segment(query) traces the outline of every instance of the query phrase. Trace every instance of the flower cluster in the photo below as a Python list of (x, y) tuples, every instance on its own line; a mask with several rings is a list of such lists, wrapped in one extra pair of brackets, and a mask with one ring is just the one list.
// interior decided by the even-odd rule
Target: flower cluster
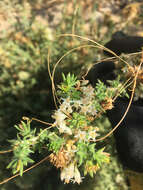
[[(55, 111), (52, 117), (55, 118), (54, 125), (57, 129), (57, 133), (64, 138), (64, 142), (62, 143), (61, 147), (57, 153), (51, 153), (49, 157), (50, 162), (56, 166), (56, 167), (61, 169), (61, 178), (65, 183), (74, 182), (81, 183), (82, 179), (80, 172), (79, 167), (82, 166), (84, 174), (88, 173), (92, 176), (99, 169), (102, 162), (105, 162), (110, 159), (108, 154), (104, 154), (101, 151), (102, 157), (95, 149), (96, 143), (96, 138), (98, 135), (99, 129), (96, 125), (95, 119), (99, 112), (96, 108), (97, 102), (95, 105), (95, 101), (98, 96), (96, 96), (97, 91), (89, 84), (87, 80), (79, 81), (73, 76), (75, 75), (70, 76), (70, 73), (67, 77), (63, 77), (64, 81), (60, 87), (59, 85), (59, 91), (61, 103), (58, 110)], [(102, 108), (103, 105), (103, 99), (100, 97), (101, 101), (99, 103)], [(97, 158), (100, 157), (100, 159)]]
[[(31, 119), (23, 117), (26, 122), (22, 121), (19, 125), (15, 126), (18, 131), (17, 138), (18, 139), (10, 141), (13, 148), (13, 159), (8, 166), (8, 168), (12, 168), (14, 174), (15, 173), (19, 172), (22, 176), (24, 167), (29, 163), (35, 162), (31, 158), (31, 153), (34, 153), (37, 149), (40, 153), (43, 147), (45, 151), (45, 148), (50, 153), (48, 157), (50, 162), (56, 167), (60, 169), (61, 173), (61, 180), (65, 183), (69, 183), (71, 182), (80, 184), (84, 176), (88, 174), (92, 177), (99, 169), (105, 162), (109, 163), (109, 154), (105, 152), (104, 153), (105, 147), (99, 149), (97, 146), (97, 139), (100, 134), (99, 121), (103, 122), (102, 121), (102, 115), (107, 109), (112, 109), (113, 105), (113, 98), (117, 96), (117, 92), (119, 92), (120, 84), (119, 79), (112, 81), (112, 85), (108, 87), (99, 80), (97, 84), (94, 89), (90, 84), (89, 85), (87, 80), (80, 81), (73, 75), (68, 74), (66, 78), (63, 74), (63, 81), (59, 87), (58, 93), (60, 102), (58, 109), (53, 113), (52, 117), (55, 121), (52, 123), (48, 123), (49, 127), (44, 129), (36, 130), (37, 129), (31, 130), (30, 124), (34, 118)], [(44, 124), (47, 122), (43, 122)]]

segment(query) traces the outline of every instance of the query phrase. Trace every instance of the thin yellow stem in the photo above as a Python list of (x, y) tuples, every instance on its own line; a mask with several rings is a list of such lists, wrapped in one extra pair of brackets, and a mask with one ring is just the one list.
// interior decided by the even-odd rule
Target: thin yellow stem
[(103, 49), (107, 51), (112, 54), (120, 60), (122, 61), (129, 66), (130, 66), (128, 63), (115, 53), (109, 49), (95, 41), (90, 39), (86, 37), (81, 36), (74, 34), (62, 34), (58, 36), (60, 37), (65, 36), (69, 37), (67, 36), (72, 37), (76, 37), (81, 39), (87, 41), (91, 42), (97, 45), (99, 49), (100, 48)]
[(11, 148), (10, 150), (2, 151), (0, 151), (0, 154), (3, 154), (8, 153), (13, 151)]
[(34, 120), (43, 124), (48, 125), (52, 125), (54, 124), (50, 123), (40, 120), (36, 118), (32, 118), (31, 120)]
[(90, 45), (86, 44), (87, 45), (82, 45), (75, 48), (73, 48), (65, 53), (56, 63), (53, 69), (52, 75), (51, 79), (52, 85), (53, 94), (56, 94), (55, 91), (54, 77), (56, 68), (60, 62), (61, 62), (63, 58), (70, 54), (72, 52), (79, 49), (87, 47), (95, 47), (93, 48), (98, 47), (94, 45)]

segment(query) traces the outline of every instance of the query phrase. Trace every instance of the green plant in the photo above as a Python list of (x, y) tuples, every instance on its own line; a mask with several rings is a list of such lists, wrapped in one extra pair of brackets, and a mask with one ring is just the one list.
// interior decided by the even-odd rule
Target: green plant
[[(94, 173), (101, 167), (104, 162), (109, 162), (109, 153), (104, 152), (105, 146), (99, 149), (97, 146), (96, 140), (100, 133), (99, 129), (97, 124), (98, 124), (101, 115), (108, 109), (112, 109), (113, 105), (112, 106), (113, 101), (112, 100), (116, 94), (118, 87), (120, 87), (119, 79), (111, 83), (113, 84), (112, 88), (106, 86), (99, 80), (95, 88), (95, 89), (85, 80), (78, 80), (74, 75), (69, 73), (66, 77), (63, 73), (63, 82), (58, 87), (58, 92), (60, 104), (58, 109), (54, 113), (52, 117), (55, 121), (47, 128), (38, 130), (34, 129), (31, 129), (30, 125), (33, 120), (28, 118), (22, 117), (27, 122), (21, 121), (20, 124), (15, 126), (18, 131), (17, 139), (8, 141), (11, 143), (13, 154), (13, 159), (6, 168), (12, 168), (14, 174), (20, 172), (21, 177), (23, 173), (23, 168), (29, 164), (35, 161), (31, 159), (31, 155), (36, 151), (41, 152), (43, 148), (46, 149), (49, 154), (49, 159), (51, 163), (61, 170), (61, 179), (66, 183), (73, 182), (77, 182), (78, 184), (82, 182), (82, 173), (87, 176), (88, 172), (92, 178)], [(122, 96), (126, 93), (124, 90)]]
[[(49, 93), (51, 86), (47, 69), (47, 56), (49, 50), (50, 54), (50, 65), (51, 69), (56, 62), (67, 52), (67, 49), (76, 48), (86, 43), (79, 41), (75, 36), (66, 40), (63, 38), (56, 38), (56, 36), (65, 33), (70, 33), (81, 35), (90, 35), (84, 33), (83, 19), (80, 7), (76, 5), (78, 1), (74, 1), (75, 6), (74, 13), (69, 16), (66, 11), (63, 18), (56, 28), (58, 29), (55, 33), (55, 28), (51, 29), (48, 23), (43, 22), (43, 20), (39, 20), (32, 9), (32, 7), (40, 7), (43, 2), (45, 8), (45, 1), (38, 0), (30, 2), (32, 5), (31, 9), (25, 8), (24, 3), (28, 1), (22, 1), (22, 4), (17, 3), (20, 2), (16, 0), (12, 2), (18, 16), (13, 18), (14, 23), (11, 23), (10, 31), (5, 30), (2, 36), (0, 47), (0, 59), (1, 63), (0, 70), (1, 77), (0, 82), (0, 103), (1, 135), (1, 144), (4, 148), (9, 145), (5, 140), (15, 138), (15, 132), (11, 126), (15, 123), (20, 120), (22, 114), (31, 117), (35, 115), (42, 119), (49, 120), (52, 111), (50, 106), (52, 105)], [(88, 86), (86, 81), (78, 81), (76, 77), (69, 74), (66, 78), (63, 74), (63, 82), (59, 87), (58, 91), (59, 99), (61, 103), (53, 115), (54, 122), (58, 121), (56, 126), (52, 124), (48, 128), (38, 130), (40, 126), (33, 124), (32, 120), (26, 117), (20, 124), (15, 126), (18, 131), (17, 139), (9, 141), (11, 143), (13, 154), (12, 162), (7, 167), (12, 169), (13, 173), (19, 173), (21, 176), (25, 167), (34, 162), (33, 154), (39, 152), (41, 154), (45, 152), (50, 156), (49, 159), (54, 165), (59, 166), (62, 172), (60, 177), (66, 182), (75, 181), (80, 182), (83, 176), (89, 173), (92, 177), (103, 163), (109, 160), (108, 154), (104, 153), (104, 145), (99, 151), (98, 144), (96, 141), (101, 133), (99, 123), (103, 126), (104, 124), (101, 118), (107, 109), (111, 109), (115, 98), (123, 91), (125, 96), (125, 91), (122, 87), (120, 79), (112, 82), (108, 89), (101, 81), (96, 85), (96, 99), (94, 96), (95, 92), (91, 86)], [(74, 52), (65, 57), (64, 60), (57, 69), (55, 82), (57, 82), (61, 76), (61, 71), (65, 73), (73, 70), (75, 74), (79, 74), (79, 70), (87, 64), (92, 63), (96, 53), (96, 58), (101, 59), (100, 50), (94, 48), (94, 51), (89, 53), (87, 49), (81, 48), (78, 52)], [(65, 150), (70, 152), (71, 156), (71, 160), (64, 156)], [(93, 22), (89, 23), (95, 29), (99, 30), (99, 27), (95, 27), (95, 20), (93, 15)], [(65, 167), (58, 165), (60, 161), (69, 162)], [(62, 121), (57, 120), (58, 114), (64, 118)], [(71, 171), (71, 176), (66, 176), (66, 171)], [(101, 28), (98, 35), (100, 41), (105, 40), (100, 38)], [(65, 113), (59, 111), (66, 108)], [(34, 172), (31, 178), (29, 177), (30, 185)], [(11, 2), (10, 6), (4, 10), (10, 10)], [(109, 24), (104, 22), (110, 30)], [(94, 34), (89, 38), (94, 39)], [(84, 137), (89, 140), (84, 142)], [(4, 174), (3, 170), (1, 174), (2, 178)], [(1, 156), (2, 164), (4, 159)], [(108, 35), (112, 35), (109, 30)], [(9, 162), (9, 158), (5, 161)], [(68, 4), (65, 1), (65, 6)], [(13, 19), (10, 16), (10, 21)], [(65, 148), (62, 151), (61, 147)], [(26, 179), (23, 184), (27, 181)]]

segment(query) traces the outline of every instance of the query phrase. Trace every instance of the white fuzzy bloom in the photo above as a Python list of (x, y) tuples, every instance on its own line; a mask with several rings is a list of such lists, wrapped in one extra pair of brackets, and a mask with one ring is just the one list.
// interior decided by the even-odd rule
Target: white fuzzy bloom
[(60, 110), (62, 110), (64, 112), (72, 113), (73, 112), (70, 100), (68, 97), (66, 100), (65, 98), (63, 102), (60, 106)]
[(74, 107), (77, 109), (80, 109), (78, 108), (82, 107), (82, 103), (81, 100), (77, 100), (72, 103), (74, 103)]
[(85, 114), (87, 114), (89, 107), (87, 105), (83, 105), (81, 108), (81, 112)]
[(57, 124), (60, 125), (65, 119), (67, 117), (64, 113), (59, 110), (57, 111), (56, 111), (54, 115), (52, 117), (55, 119)]
[(81, 176), (79, 171), (77, 167), (74, 163), (70, 163), (67, 167), (62, 169), (61, 172), (61, 180), (65, 182), (66, 183), (70, 183), (68, 182), (73, 181), (75, 183), (76, 181), (79, 185), (82, 181)]
[(53, 116), (52, 116), (56, 121), (54, 123), (57, 127), (58, 128), (60, 133), (66, 133), (70, 135), (72, 134), (72, 132), (70, 128), (66, 126), (65, 118), (66, 120), (67, 116), (59, 110), (58, 111), (57, 110)]
[(94, 88), (90, 85), (89, 85), (85, 87), (82, 87), (82, 90), (85, 95), (89, 97), (94, 97), (95, 93), (94, 92)]
[(92, 130), (88, 132), (88, 140), (92, 140), (95, 141), (97, 136), (99, 136), (99, 134), (95, 131), (97, 130)]
[(70, 135), (72, 135), (72, 131), (68, 126), (67, 128), (66, 124), (64, 120), (59, 126), (58, 128), (60, 133), (66, 133)]
[(73, 180), (74, 174), (74, 163), (69, 164), (66, 168), (63, 168), (61, 172), (61, 176), (60, 176), (62, 181), (65, 181), (65, 183), (69, 183), (71, 180), (72, 178)]
[(81, 176), (79, 171), (77, 167), (75, 165), (74, 178), (74, 182), (77, 182), (79, 185), (82, 181)]
[(85, 142), (86, 138), (86, 134), (87, 135), (85, 131), (78, 130), (77, 135), (76, 133), (75, 138), (77, 138), (81, 140), (84, 140)]
[(97, 113), (97, 111), (93, 105), (89, 105), (91, 106), (88, 106), (88, 110), (87, 113), (92, 114), (90, 115), (95, 116)]

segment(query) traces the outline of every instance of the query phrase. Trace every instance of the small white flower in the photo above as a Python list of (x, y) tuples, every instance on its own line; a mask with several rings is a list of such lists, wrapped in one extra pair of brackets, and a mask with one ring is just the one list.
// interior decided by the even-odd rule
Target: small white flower
[(85, 131), (78, 130), (77, 135), (76, 133), (75, 138), (77, 138), (81, 140), (86, 140), (86, 135), (87, 135)]
[(67, 167), (62, 169), (61, 172), (61, 176), (60, 176), (62, 181), (66, 182), (64, 183), (69, 183), (71, 181), (75, 182), (73, 183), (77, 182), (79, 185), (82, 181), (81, 176), (79, 171), (76, 165), (72, 162), (73, 163), (70, 163)]
[(82, 90), (85, 95), (89, 97), (89, 96), (92, 97), (95, 95), (94, 90), (94, 88), (90, 85), (89, 85), (85, 87), (82, 87)]
[(66, 120), (67, 116), (59, 110), (58, 111), (57, 110), (53, 116), (52, 116), (56, 121), (54, 123), (57, 127), (59, 129), (60, 133), (66, 133), (70, 135), (72, 134), (72, 130), (68, 127), (66, 125), (65, 118)]
[(90, 131), (89, 134), (89, 139), (95, 140), (96, 136), (97, 136), (96, 131)]
[(63, 102), (60, 106), (60, 110), (62, 110), (64, 112), (72, 113), (73, 112), (70, 100), (68, 97), (66, 100), (65, 98)]
[(99, 136), (99, 134), (98, 134), (96, 129), (89, 131), (88, 134), (88, 140), (92, 140), (95, 141), (97, 136)]
[(81, 108), (81, 112), (85, 114), (87, 113), (89, 108), (87, 107), (89, 106), (83, 105)]
[(64, 168), (62, 169), (61, 174), (61, 180), (64, 181), (66, 182), (64, 183), (68, 183), (72, 180), (70, 179), (73, 179), (74, 175), (74, 163), (69, 164), (66, 168)]
[(58, 125), (62, 123), (65, 119), (67, 117), (64, 113), (59, 110), (58, 111), (57, 110), (53, 116), (52, 116), (56, 121), (56, 122)]
[(78, 108), (82, 107), (82, 103), (81, 100), (78, 100), (73, 102), (74, 103), (73, 105), (76, 109), (80, 109)]
[(77, 167), (78, 166), (75, 166), (74, 177), (74, 182), (77, 182), (79, 185), (82, 181), (81, 176), (79, 171)]
[(64, 120), (58, 127), (58, 128), (61, 134), (62, 133), (68, 133), (66, 134), (72, 135), (72, 131), (68, 126), (67, 128), (66, 124)]
[(91, 105), (88, 107), (88, 111), (87, 112), (93, 116), (95, 116), (97, 113), (97, 111), (93, 105)]

